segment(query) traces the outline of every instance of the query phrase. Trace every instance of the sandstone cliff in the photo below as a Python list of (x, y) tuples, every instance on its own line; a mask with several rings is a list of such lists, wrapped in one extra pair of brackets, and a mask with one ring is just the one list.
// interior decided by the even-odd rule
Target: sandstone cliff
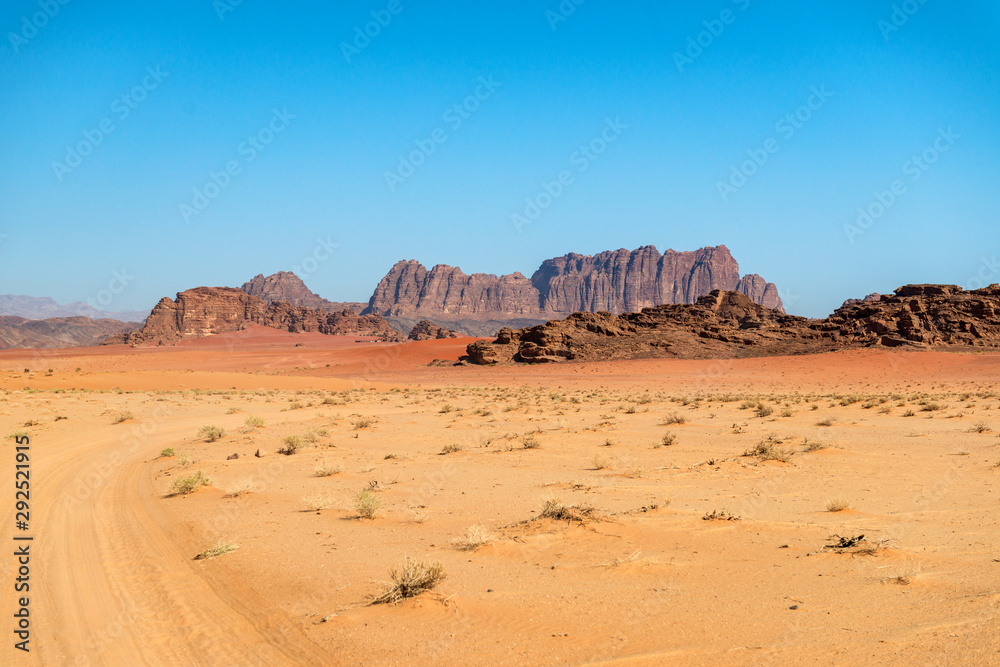
[(742, 292), (758, 303), (780, 310), (782, 306), (776, 286), (755, 275), (740, 277), (738, 264), (724, 245), (685, 252), (667, 251), (662, 254), (652, 245), (632, 251), (623, 249), (590, 256), (573, 253), (544, 261), (530, 280), (520, 273), (498, 276), (486, 274), (466, 274), (456, 267), (438, 265), (429, 271), (416, 260), (398, 262), (379, 283), (364, 312), (395, 318), (431, 318), (443, 325), (474, 334), (482, 334), (472, 323), (489, 320), (496, 322), (518, 317), (534, 323), (580, 311), (622, 313), (662, 304), (693, 303), (698, 297), (717, 289)]
[(566, 319), (518, 330), (503, 328), (493, 342), (479, 341), (468, 346), (469, 359), (475, 363), (530, 362), (668, 357), (687, 358), (724, 358), (812, 353), (857, 347), (876, 346), (925, 348), (943, 346), (1000, 349), (1000, 286), (994, 285), (980, 290), (964, 291), (957, 286), (913, 285), (897, 289), (894, 294), (845, 305), (825, 320), (812, 320), (788, 315), (755, 303), (742, 293), (715, 290), (692, 305), (663, 305), (617, 316), (607, 313), (575, 313)]
[(134, 344), (168, 342), (239, 330), (250, 324), (259, 324), (290, 332), (315, 332), (332, 335), (374, 336), (389, 341), (402, 341), (401, 336), (378, 315), (360, 316), (349, 310), (333, 313), (293, 305), (283, 301), (268, 302), (238, 289), (222, 287), (200, 287), (178, 293), (175, 301), (164, 296), (152, 311), (143, 328), (106, 339), (102, 344)]
[(295, 273), (284, 271), (280, 271), (274, 274), (266, 276), (259, 274), (249, 281), (243, 284), (240, 289), (248, 294), (258, 297), (268, 303), (279, 301), (285, 301), (294, 306), (300, 306), (332, 312), (341, 312), (345, 310), (351, 310), (360, 313), (368, 304), (352, 302), (331, 302), (312, 292)]
[(420, 320), (410, 331), (408, 335), (408, 340), (415, 341), (455, 338), (459, 337), (459, 333), (441, 327), (428, 320)]

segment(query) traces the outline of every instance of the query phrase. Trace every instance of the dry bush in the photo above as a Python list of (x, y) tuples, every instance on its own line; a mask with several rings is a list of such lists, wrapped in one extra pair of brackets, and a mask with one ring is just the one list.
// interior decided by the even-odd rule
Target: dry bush
[(440, 455), (446, 455), (448, 454), (462, 451), (462, 447), (459, 445), (454, 443), (443, 446), (440, 452)]
[(662, 425), (681, 425), (686, 423), (686, 418), (678, 413), (672, 413), (665, 417), (662, 422)]
[(249, 429), (260, 428), (265, 426), (265, 420), (258, 416), (248, 416), (244, 423), (245, 427)]
[(737, 521), (741, 520), (739, 517), (730, 513), (725, 510), (714, 510), (711, 512), (703, 515), (702, 519), (708, 521)]
[(315, 477), (324, 477), (331, 476), (335, 474), (339, 474), (342, 470), (341, 466), (337, 464), (331, 464), (324, 460), (318, 464), (315, 470)]
[(371, 418), (360, 418), (352, 423), (355, 430), (360, 430), (368, 428), (372, 426), (374, 422)]
[[(127, 410), (117, 412), (112, 421), (113, 424), (117, 424), (122, 423), (126, 421), (134, 419), (133, 413)], [(29, 426), (33, 424), (25, 424)]]
[(755, 412), (758, 417), (763, 418), (769, 416), (773, 413), (773, 408), (759, 401), (755, 408)]
[(663, 435), (661, 442), (653, 446), (656, 448), (663, 446), (671, 446), (675, 444), (676, 436), (672, 433), (668, 432)]
[(599, 470), (610, 469), (613, 465), (613, 458), (600, 454), (594, 456), (592, 462), (594, 470)]
[(832, 426), (835, 420), (832, 418), (827, 418), (815, 424), (818, 426), (824, 427), (828, 427)]
[(177, 454), (174, 448), (166, 448), (161, 451), (160, 456), (163, 457), (173, 457)]
[(829, 512), (841, 512), (850, 509), (852, 505), (847, 499), (835, 499), (828, 502), (825, 509)]
[(173, 496), (190, 494), (202, 486), (212, 486), (213, 480), (202, 471), (200, 470), (188, 476), (175, 480), (171, 488), (169, 495)]
[(827, 444), (821, 441), (814, 441), (810, 442), (807, 438), (804, 442), (805, 446), (804, 452), (813, 452), (825, 449), (829, 446)]
[(464, 534), (459, 538), (455, 540), (456, 547), (462, 550), (469, 551), (474, 550), (488, 543), (494, 539), (495, 535), (485, 527), (480, 524), (476, 524), (467, 528)]
[(527, 435), (522, 440), (522, 449), (537, 449), (541, 447), (540, 443), (533, 435)]
[(207, 425), (199, 428), (198, 436), (206, 442), (214, 442), (220, 439), (226, 435), (226, 431), (222, 428), (214, 425)]
[(256, 488), (255, 482), (250, 478), (245, 478), (238, 480), (233, 486), (226, 488), (225, 497), (238, 497), (255, 492)]
[(374, 519), (378, 514), (383, 505), (382, 497), (369, 488), (360, 490), (355, 496), (354, 501), (354, 508), (360, 518)]
[(177, 457), (177, 464), (182, 467), (192, 464), (194, 462), (192, 457), (185, 453), (180, 453)]
[(760, 461), (765, 461), (774, 460), (782, 462), (789, 462), (793, 452), (790, 450), (778, 447), (777, 445), (782, 443), (782, 440), (776, 438), (771, 434), (767, 438), (761, 441), (753, 448), (744, 452), (743, 456), (750, 456), (755, 457)]
[(558, 499), (552, 498), (544, 501), (543, 507), (541, 513), (535, 518), (542, 519), (546, 518), (558, 520), (585, 522), (586, 520), (596, 518), (594, 508), (589, 506), (565, 506)]
[(302, 442), (300, 436), (290, 435), (283, 438), (283, 446), (276, 451), (279, 453), (288, 456), (295, 454), (302, 446)]
[(385, 590), (371, 599), (370, 604), (392, 604), (418, 595), (433, 588), (447, 577), (443, 565), (439, 562), (412, 561), (405, 558), (403, 569), (390, 568), (391, 584), (387, 584)]
[(196, 555), (194, 559), (198, 560), (214, 558), (234, 551), (239, 548), (238, 545), (228, 541), (219, 540), (219, 542), (213, 547)]
[(983, 422), (978, 422), (969, 429), (970, 432), (975, 433), (988, 433), (992, 431), (991, 427), (987, 424)]
[(308, 511), (318, 511), (327, 509), (333, 505), (335, 500), (331, 494), (327, 493), (318, 493), (305, 496), (302, 499), (305, 504)]

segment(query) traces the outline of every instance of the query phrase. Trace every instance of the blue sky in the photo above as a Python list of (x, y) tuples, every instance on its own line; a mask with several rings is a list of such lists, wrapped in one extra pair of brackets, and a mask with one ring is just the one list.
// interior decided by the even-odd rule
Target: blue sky
[(467, 272), (530, 273), (548, 257), (646, 245), (683, 250), (725, 243), (747, 273), (755, 272), (778, 284), (790, 313), (823, 317), (844, 300), (912, 282), (1000, 282), (1000, 9), (995, 1), (918, 2), (877, 2), (805, 3), (720, 0), (700, 3), (549, 1), (531, 3), (400, 0), (330, 3), (205, 0), (159, 3), (8, 0), (0, 10), (0, 142), (0, 292), (52, 297), (61, 302), (92, 299), (113, 285), (105, 310), (148, 309), (161, 297), (198, 285), (238, 285), (258, 273), (297, 269), (314, 291), (329, 299), (367, 301), (377, 281), (400, 258), (457, 265)]

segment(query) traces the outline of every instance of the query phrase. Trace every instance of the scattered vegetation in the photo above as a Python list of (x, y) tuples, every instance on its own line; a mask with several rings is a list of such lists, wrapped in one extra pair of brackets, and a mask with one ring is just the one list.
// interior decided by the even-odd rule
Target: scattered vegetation
[(739, 517), (730, 513), (725, 510), (713, 510), (713, 511), (702, 516), (702, 520), (709, 521), (737, 521), (741, 520)]
[(214, 558), (229, 553), (238, 549), (238, 545), (228, 541), (219, 540), (219, 542), (213, 547), (196, 555), (194, 559), (199, 560)]
[(462, 451), (462, 447), (460, 445), (452, 443), (453, 444), (444, 445), (440, 451), (440, 455), (446, 455), (448, 454)]
[(354, 501), (354, 508), (360, 518), (373, 519), (377, 516), (383, 505), (382, 498), (370, 488), (361, 489), (355, 496)]
[(163, 457), (173, 457), (177, 454), (174, 448), (166, 448), (161, 451), (160, 456)]
[(447, 577), (443, 565), (439, 562), (412, 561), (406, 558), (401, 569), (392, 568), (389, 572), (392, 584), (387, 584), (385, 590), (371, 599), (370, 604), (393, 604), (418, 595), (435, 587)]
[(120, 411), (114, 416), (112, 423), (114, 424), (118, 424), (134, 419), (134, 415), (128, 410)]
[(256, 416), (248, 416), (245, 421), (244, 424), (246, 428), (251, 429), (261, 428), (265, 426), (265, 421), (262, 417)]
[(298, 450), (302, 448), (302, 442), (300, 437), (295, 435), (288, 435), (283, 440), (283, 446), (276, 451), (279, 453), (288, 456), (295, 454)]
[(494, 539), (494, 535), (485, 527), (480, 524), (476, 524), (467, 528), (464, 534), (455, 541), (456, 546), (461, 550), (468, 551), (474, 550), (488, 543)]
[(970, 432), (975, 433), (988, 433), (992, 431), (991, 427), (987, 424), (983, 422), (978, 422), (970, 428)]
[(223, 428), (213, 425), (207, 425), (200, 428), (198, 434), (200, 438), (209, 443), (219, 440), (225, 436), (226, 432)]
[(783, 441), (773, 435), (769, 435), (751, 449), (745, 451), (743, 456), (756, 457), (760, 462), (774, 460), (787, 463), (793, 454), (791, 450), (778, 447)]
[(552, 498), (544, 501), (542, 510), (536, 519), (548, 519), (584, 522), (587, 520), (596, 518), (595, 509), (589, 506), (565, 506), (558, 499)]
[(172, 485), (169, 495), (173, 496), (190, 494), (202, 486), (212, 486), (213, 480), (202, 471), (200, 470), (191, 475), (175, 480)]

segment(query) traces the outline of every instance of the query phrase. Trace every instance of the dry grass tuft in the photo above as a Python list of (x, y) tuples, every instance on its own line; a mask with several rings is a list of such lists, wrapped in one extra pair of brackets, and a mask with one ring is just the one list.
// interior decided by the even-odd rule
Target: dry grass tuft
[(577, 521), (582, 523), (590, 519), (596, 519), (595, 508), (588, 506), (565, 506), (558, 499), (552, 498), (544, 501), (543, 507), (541, 513), (535, 518), (540, 519), (550, 519), (564, 521)]
[(825, 509), (829, 512), (839, 512), (851, 509), (851, 502), (845, 499), (835, 499), (828, 502)]
[(302, 499), (306, 506), (307, 511), (318, 511), (327, 509), (335, 504), (335, 500), (331, 494), (323, 492), (325, 493), (318, 493), (305, 496)]
[(325, 461), (320, 462), (315, 470), (315, 477), (324, 477), (331, 476), (335, 474), (339, 474), (342, 470), (341, 466), (336, 464), (331, 464), (324, 460)]
[(495, 536), (485, 527), (480, 524), (476, 524), (467, 528), (464, 534), (459, 538), (455, 540), (455, 544), (460, 550), (471, 551), (487, 544), (493, 540)]
[(383, 505), (382, 498), (375, 492), (369, 488), (361, 489), (355, 496), (354, 501), (354, 508), (360, 518), (373, 519), (377, 516)]
[(387, 585), (383, 592), (371, 598), (370, 604), (394, 604), (432, 589), (439, 583), (447, 577), (443, 565), (439, 562), (412, 561), (406, 558), (402, 569), (391, 568), (389, 573), (392, 583)]
[(778, 447), (782, 440), (776, 438), (771, 434), (767, 438), (761, 441), (753, 448), (744, 452), (743, 456), (756, 457), (760, 462), (774, 460), (787, 463), (793, 454), (791, 450)]
[(202, 471), (200, 470), (186, 477), (178, 479), (174, 481), (169, 494), (170, 496), (185, 495), (190, 494), (202, 486), (209, 486), (213, 484), (213, 480)]
[(229, 553), (238, 549), (239, 547), (231, 542), (221, 540), (213, 547), (194, 556), (196, 560), (210, 559)]
[(112, 421), (113, 424), (118, 424), (134, 419), (134, 415), (128, 410), (124, 410), (117, 413), (114, 417)]
[(250, 478), (243, 478), (235, 483), (232, 487), (226, 488), (225, 497), (238, 497), (255, 492), (256, 488), (254, 480)]
[(200, 428), (198, 434), (199, 437), (206, 442), (214, 442), (220, 439), (226, 435), (226, 431), (222, 428), (214, 425), (207, 425)]

